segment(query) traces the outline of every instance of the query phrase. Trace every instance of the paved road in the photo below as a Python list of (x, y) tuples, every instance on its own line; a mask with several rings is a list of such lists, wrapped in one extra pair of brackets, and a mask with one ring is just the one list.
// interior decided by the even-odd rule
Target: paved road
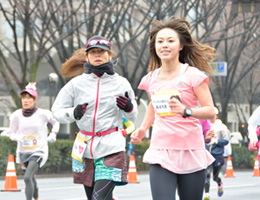
[[(212, 200), (260, 200), (260, 177), (253, 177), (253, 171), (239, 172), (234, 171), (235, 178), (223, 178), (224, 188), (224, 195), (220, 199), (217, 195), (217, 185), (215, 182), (211, 181), (212, 184), (210, 193), (211, 193)], [(38, 176), (37, 178), (40, 189), (40, 196), (41, 200), (86, 200), (85, 194), (82, 186), (77, 184), (73, 184), (71, 176), (64, 177), (48, 178), (43, 178)], [(138, 173), (138, 179), (139, 183), (132, 183), (125, 186), (118, 186), (115, 188), (114, 195), (116, 197), (120, 200), (152, 200), (151, 196), (149, 182), (149, 174), (144, 174)], [(23, 190), (20, 192), (0, 192), (0, 200), (25, 200), (24, 189), (24, 184), (22, 179), (18, 179), (17, 184), (19, 189)], [(5, 181), (0, 179), (0, 191), (4, 188)], [(187, 190), (188, 193), (188, 187)]]

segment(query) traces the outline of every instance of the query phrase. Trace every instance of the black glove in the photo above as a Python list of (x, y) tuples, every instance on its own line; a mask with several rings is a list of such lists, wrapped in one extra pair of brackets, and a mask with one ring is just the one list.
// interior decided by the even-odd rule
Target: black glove
[(118, 107), (126, 112), (128, 112), (132, 111), (133, 107), (133, 103), (132, 105), (131, 100), (128, 95), (128, 92), (125, 92), (125, 98), (124, 96), (120, 96), (117, 98), (116, 99), (117, 105)]
[(81, 104), (77, 105), (75, 109), (74, 110), (74, 117), (76, 120), (80, 120), (86, 111), (86, 106), (87, 108), (88, 103), (83, 103), (85, 104)]

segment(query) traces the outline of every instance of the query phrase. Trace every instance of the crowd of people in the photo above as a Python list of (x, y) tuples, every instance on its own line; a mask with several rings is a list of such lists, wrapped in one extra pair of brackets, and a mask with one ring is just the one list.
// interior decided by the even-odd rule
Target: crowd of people
[[(224, 194), (223, 183), (219, 174), (225, 166), (227, 156), (231, 155), (230, 137), (228, 129), (219, 118), (219, 111), (215, 106), (208, 86), (212, 72), (209, 62), (214, 61), (215, 49), (207, 45), (200, 43), (191, 36), (189, 21), (171, 16), (165, 21), (155, 20), (151, 23), (149, 47), (149, 63), (148, 72), (141, 80), (138, 89), (145, 90), (149, 98), (149, 103), (142, 123), (136, 130), (133, 122), (136, 118), (138, 109), (134, 91), (127, 79), (119, 75), (115, 70), (113, 59), (114, 52), (110, 41), (103, 36), (95, 35), (88, 39), (86, 48), (77, 50), (62, 66), (62, 75), (69, 80), (59, 92), (52, 106), (51, 111), (36, 107), (37, 97), (36, 83), (30, 83), (20, 93), (22, 107), (10, 115), (10, 139), (17, 142), (16, 162), (24, 164), (26, 168), (24, 176), (26, 200), (39, 199), (39, 191), (35, 177), (37, 170), (43, 166), (48, 158), (48, 142), (55, 142), (60, 123), (65, 124), (76, 122), (78, 130), (72, 149), (72, 167), (74, 183), (82, 184), (88, 199), (103, 200), (112, 200), (115, 186), (127, 184), (126, 143), (126, 134), (132, 133), (130, 137), (130, 144), (140, 144), (148, 129), (153, 125), (150, 144), (143, 157), (143, 162), (149, 164), (149, 171), (152, 200), (175, 200), (177, 193), (180, 200), (209, 200), (211, 172), (213, 172), (213, 179), (218, 185), (218, 197)], [(260, 123), (260, 105), (247, 122), (250, 140), (249, 149), (259, 151), (259, 147)], [(123, 123), (126, 127), (126, 131), (120, 128)], [(52, 128), (48, 131), (47, 124), (51, 124)]]

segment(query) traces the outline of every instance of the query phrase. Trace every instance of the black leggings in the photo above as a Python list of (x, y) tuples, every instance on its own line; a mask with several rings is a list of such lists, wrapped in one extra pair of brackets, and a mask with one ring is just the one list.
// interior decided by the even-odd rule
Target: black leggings
[(203, 191), (205, 179), (205, 170), (200, 171), (188, 174), (176, 174), (167, 170), (156, 164), (157, 165), (150, 165), (150, 182), (153, 200), (176, 200), (176, 191), (178, 188), (179, 200), (201, 200), (203, 195)]
[(216, 183), (217, 181), (218, 186), (220, 186), (222, 182), (221, 177), (220, 179), (219, 175), (222, 165), (218, 166), (215, 166), (211, 165), (207, 168), (206, 173), (205, 188), (205, 192), (208, 193), (209, 193), (210, 189), (210, 185), (211, 173), (213, 167), (213, 179)]
[(106, 180), (98, 180), (97, 182), (96, 180), (94, 187), (88, 187), (84, 185), (84, 187), (88, 200), (111, 200), (113, 199), (112, 194), (113, 191), (116, 183), (114, 181)]

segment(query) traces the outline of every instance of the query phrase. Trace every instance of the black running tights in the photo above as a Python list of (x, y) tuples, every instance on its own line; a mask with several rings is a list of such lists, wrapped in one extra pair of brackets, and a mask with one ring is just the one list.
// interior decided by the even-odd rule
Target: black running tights
[(222, 182), (221, 178), (219, 176), (220, 170), (221, 172), (221, 167), (222, 167), (221, 165), (219, 166), (214, 167), (215, 166), (211, 165), (207, 168), (206, 172), (205, 187), (205, 192), (208, 193), (209, 193), (210, 189), (210, 185), (211, 173), (213, 167), (213, 180), (216, 182), (217, 182), (218, 186), (220, 186)]
[(155, 164), (156, 165), (150, 165), (150, 182), (153, 200), (176, 200), (176, 190), (178, 190), (179, 198), (181, 200), (201, 200), (203, 195), (203, 191), (205, 179), (205, 170), (200, 171), (188, 174), (176, 174), (167, 170), (163, 168), (159, 165)]
[(98, 180), (97, 182), (96, 180), (94, 187), (88, 187), (84, 185), (84, 187), (88, 200), (111, 200), (113, 199), (112, 194), (113, 191), (115, 186), (115, 182), (114, 181), (106, 180)]

